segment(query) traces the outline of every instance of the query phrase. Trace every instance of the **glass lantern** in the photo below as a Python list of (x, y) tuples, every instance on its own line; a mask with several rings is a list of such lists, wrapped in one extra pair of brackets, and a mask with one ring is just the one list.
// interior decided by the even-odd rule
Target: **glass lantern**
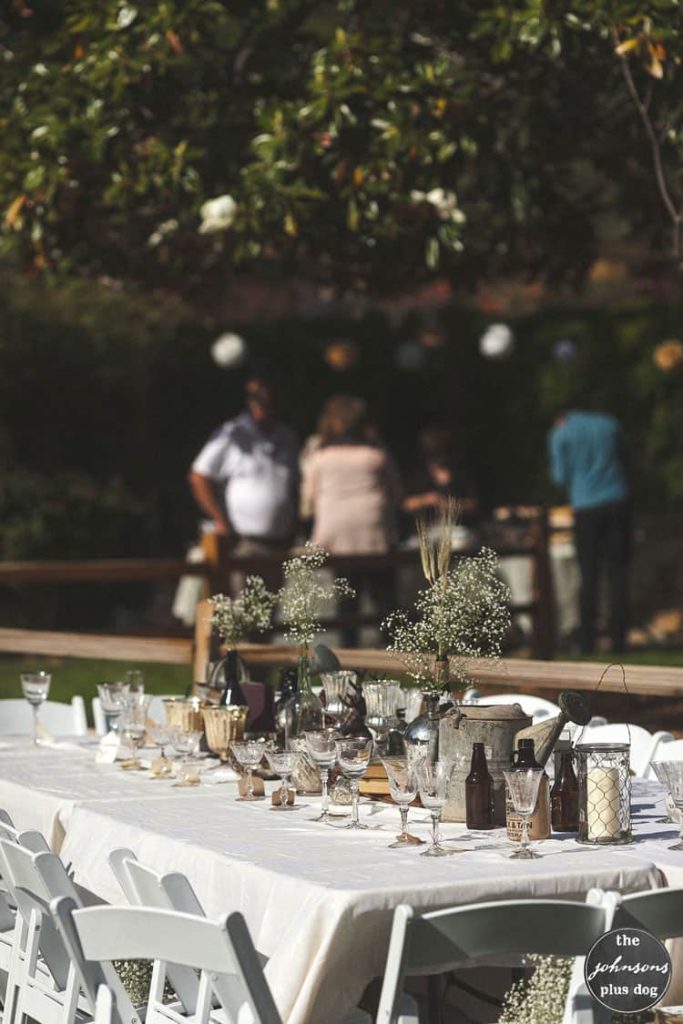
[(624, 844), (631, 842), (631, 810), (630, 745), (626, 743), (580, 744), (575, 747), (577, 773), (579, 790), (579, 829), (577, 841), (585, 844), (602, 845)]

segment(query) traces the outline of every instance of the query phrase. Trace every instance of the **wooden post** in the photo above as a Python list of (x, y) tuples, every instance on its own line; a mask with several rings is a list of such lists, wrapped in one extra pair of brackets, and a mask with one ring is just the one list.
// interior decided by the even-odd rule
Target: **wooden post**
[(226, 536), (213, 533), (204, 533), (201, 538), (201, 544), (205, 558), (210, 570), (204, 596), (207, 597), (219, 592), (225, 588), (227, 577), (228, 545)]
[(196, 683), (205, 680), (206, 668), (210, 658), (211, 632), (211, 606), (207, 600), (203, 600), (198, 604), (195, 625), (193, 660), (193, 678)]
[(534, 552), (533, 574), (532, 583), (535, 608), (532, 620), (532, 656), (537, 659), (549, 660), (554, 658), (556, 651), (555, 616), (553, 580), (549, 554), (549, 537), (547, 513), (541, 508), (531, 524)]

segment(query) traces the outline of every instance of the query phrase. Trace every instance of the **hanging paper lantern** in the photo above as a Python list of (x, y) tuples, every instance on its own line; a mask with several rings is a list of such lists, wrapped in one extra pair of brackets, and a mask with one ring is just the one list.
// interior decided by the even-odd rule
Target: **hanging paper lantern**
[(215, 363), (222, 368), (226, 369), (238, 366), (244, 361), (247, 350), (246, 342), (242, 337), (234, 333), (229, 332), (221, 335), (215, 340), (211, 347), (211, 354)]
[(669, 339), (660, 343), (655, 349), (653, 353), (653, 360), (658, 369), (664, 372), (670, 372), (682, 366), (683, 366), (683, 343), (676, 339)]
[(357, 363), (359, 356), (359, 350), (358, 346), (354, 341), (343, 339), (330, 343), (325, 350), (325, 362), (335, 371), (342, 372), (350, 369)]
[(555, 342), (553, 346), (553, 355), (556, 361), (566, 363), (571, 362), (574, 358), (576, 354), (576, 345), (574, 341), (565, 337)]
[(406, 341), (399, 345), (395, 354), (395, 360), (396, 364), (401, 370), (414, 372), (419, 370), (425, 365), (425, 353), (420, 344), (414, 341)]
[(489, 326), (479, 339), (479, 350), (481, 355), (489, 359), (501, 359), (510, 355), (514, 347), (514, 334), (508, 325), (503, 323), (494, 323)]

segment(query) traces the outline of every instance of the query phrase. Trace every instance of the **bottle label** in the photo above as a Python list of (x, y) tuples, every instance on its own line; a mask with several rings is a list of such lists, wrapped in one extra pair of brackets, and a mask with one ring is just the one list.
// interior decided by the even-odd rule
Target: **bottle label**
[[(550, 790), (547, 776), (545, 774), (540, 782), (537, 804), (529, 820), (529, 828), (528, 832), (530, 840), (540, 840), (549, 838), (551, 833)], [(521, 843), (523, 822), (523, 817), (515, 812), (509, 793), (509, 789), (506, 785), (506, 823), (508, 840)]]

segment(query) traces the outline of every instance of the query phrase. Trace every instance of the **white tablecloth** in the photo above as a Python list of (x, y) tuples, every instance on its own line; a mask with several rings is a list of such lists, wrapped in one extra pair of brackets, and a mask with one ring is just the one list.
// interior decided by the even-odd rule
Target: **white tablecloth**
[[(661, 790), (656, 783), (637, 784), (634, 793), (634, 843), (628, 847), (593, 849), (567, 839), (541, 843), (542, 859), (524, 863), (506, 859), (504, 834), (499, 830), (470, 843), (453, 841), (448, 847), (470, 849), (466, 854), (438, 859), (421, 858), (419, 848), (388, 850), (398, 825), (398, 811), (393, 806), (362, 804), (362, 817), (377, 828), (361, 833), (338, 831), (309, 821), (320, 801), (303, 797), (298, 812), (275, 813), (266, 801), (252, 804), (237, 803), (234, 783), (175, 790), (168, 781), (154, 781), (142, 773), (125, 773), (116, 766), (94, 766), (92, 751), (39, 750), (0, 751), (0, 802), (22, 827), (40, 827), (61, 846), (62, 857), (74, 867), (76, 880), (112, 903), (123, 900), (105, 859), (112, 847), (126, 846), (158, 870), (178, 870), (187, 874), (210, 915), (236, 910), (243, 912), (258, 950), (270, 957), (266, 971), (280, 1010), (287, 1024), (334, 1024), (357, 1002), (370, 979), (382, 973), (393, 908), (406, 901), (419, 910), (495, 898), (535, 896), (583, 897), (591, 886), (632, 891), (663, 885), (683, 885), (683, 856), (668, 849), (677, 829), (653, 823), (662, 812)], [(427, 824), (424, 810), (411, 810), (412, 831), (426, 837)], [(463, 834), (463, 826), (443, 825), (447, 840)]]

